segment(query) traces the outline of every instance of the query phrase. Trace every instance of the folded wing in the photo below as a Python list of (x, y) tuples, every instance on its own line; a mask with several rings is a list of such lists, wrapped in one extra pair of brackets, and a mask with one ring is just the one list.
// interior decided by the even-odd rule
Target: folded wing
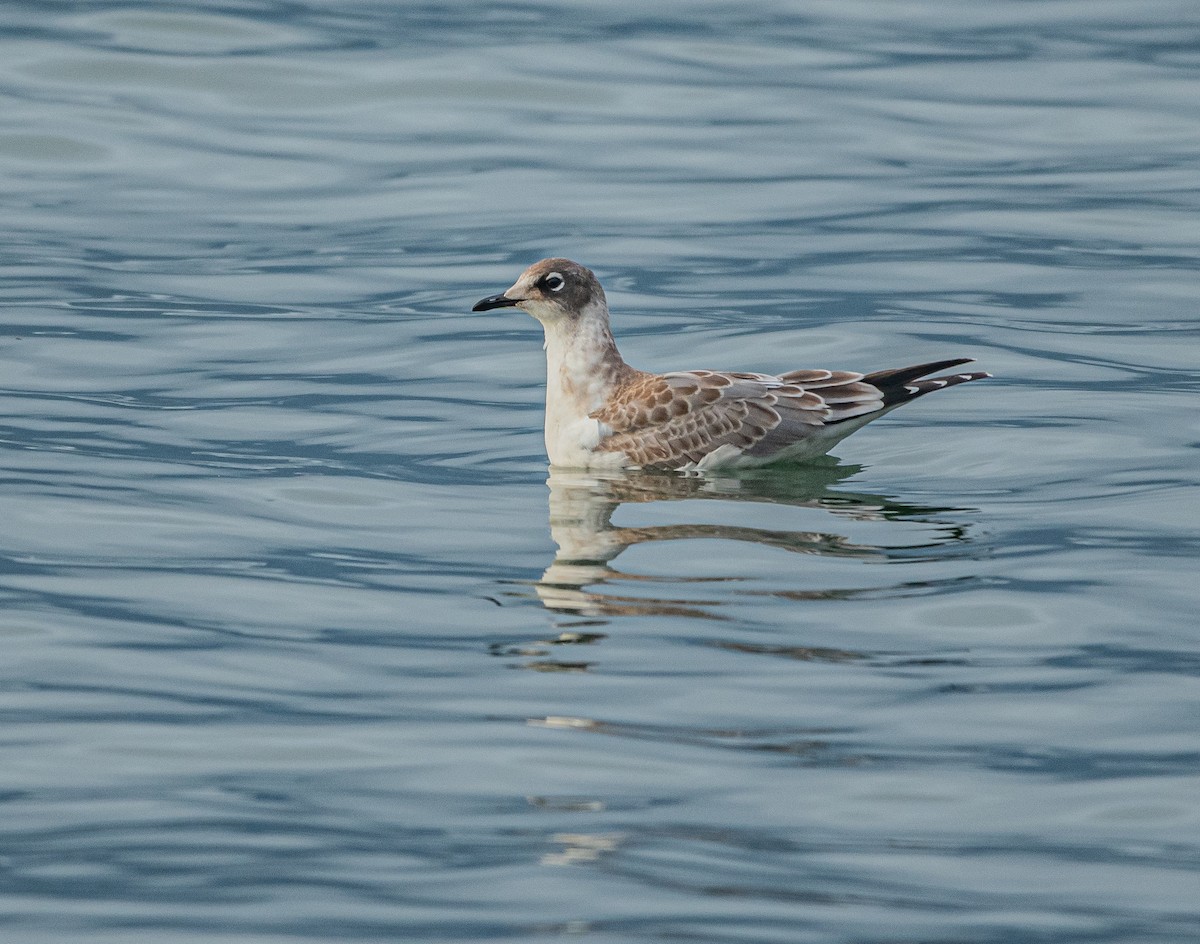
[(861, 374), (843, 371), (801, 370), (778, 376), (753, 373), (694, 371), (656, 375), (639, 373), (620, 386), (604, 407), (591, 415), (611, 430), (596, 449), (624, 453), (632, 463), (649, 468), (676, 468), (699, 463), (719, 450), (731, 456), (767, 457), (819, 433), (829, 425), (884, 409), (884, 397), (879, 388), (863, 381)]

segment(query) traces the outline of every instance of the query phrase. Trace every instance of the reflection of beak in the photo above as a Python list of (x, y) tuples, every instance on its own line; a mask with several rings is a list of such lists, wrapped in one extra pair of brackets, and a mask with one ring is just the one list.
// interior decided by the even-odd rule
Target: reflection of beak
[(521, 299), (513, 299), (502, 293), (482, 299), (473, 306), (472, 312), (480, 312), (499, 308), (510, 307), (515, 307)]

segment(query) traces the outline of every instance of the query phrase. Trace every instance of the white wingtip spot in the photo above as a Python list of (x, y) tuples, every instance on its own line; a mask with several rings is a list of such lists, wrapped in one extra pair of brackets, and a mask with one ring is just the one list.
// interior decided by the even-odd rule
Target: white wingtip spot
[(906, 391), (911, 394), (916, 394), (920, 392), (920, 387), (915, 385), (906, 385), (905, 388)]

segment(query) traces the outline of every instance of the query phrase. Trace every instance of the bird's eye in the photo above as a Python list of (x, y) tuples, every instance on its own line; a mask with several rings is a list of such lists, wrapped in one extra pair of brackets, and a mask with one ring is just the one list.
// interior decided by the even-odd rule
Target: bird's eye
[(551, 272), (542, 279), (542, 285), (553, 292), (558, 292), (562, 290), (565, 284), (564, 278), (557, 272)]

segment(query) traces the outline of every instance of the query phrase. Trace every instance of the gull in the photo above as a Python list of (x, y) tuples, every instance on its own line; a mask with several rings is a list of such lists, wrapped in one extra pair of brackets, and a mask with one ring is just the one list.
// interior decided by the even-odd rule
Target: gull
[(632, 468), (687, 471), (805, 461), (827, 453), (835, 444), (870, 421), (929, 392), (991, 376), (984, 372), (957, 373), (929, 378), (929, 374), (971, 362), (972, 358), (956, 358), (864, 374), (844, 370), (800, 369), (777, 375), (737, 371), (691, 370), (654, 374), (631, 367), (620, 355), (611, 332), (606, 295), (592, 270), (565, 258), (548, 258), (531, 265), (507, 291), (480, 300), (471, 309), (477, 312), (516, 306), (537, 319), (544, 329), (547, 364), (545, 438), (550, 465), (563, 468)]

